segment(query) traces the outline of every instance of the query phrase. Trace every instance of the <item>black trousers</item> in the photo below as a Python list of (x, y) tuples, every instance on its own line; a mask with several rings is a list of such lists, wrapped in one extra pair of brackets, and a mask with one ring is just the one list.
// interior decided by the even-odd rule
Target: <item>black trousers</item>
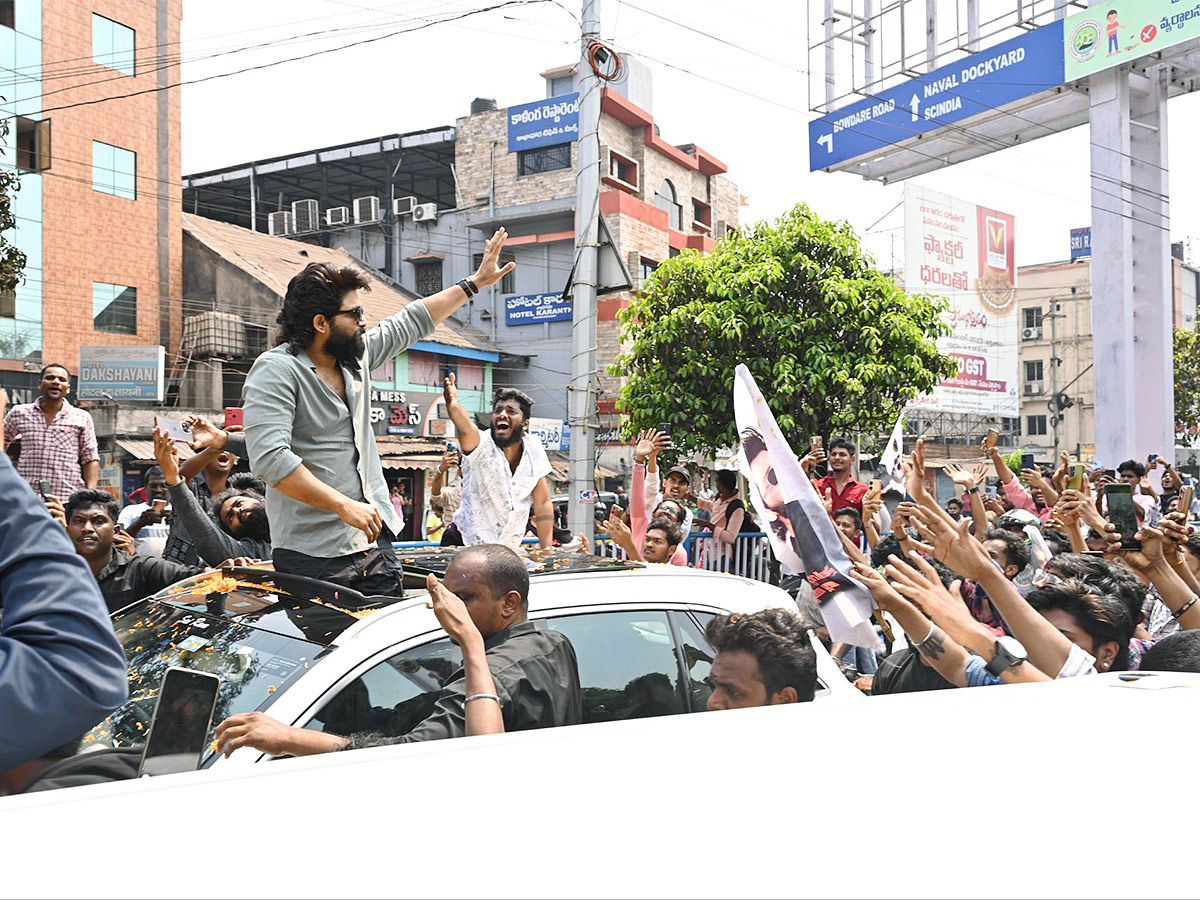
[(385, 525), (377, 541), (377, 546), (366, 551), (330, 558), (315, 557), (292, 550), (281, 548), (274, 549), (272, 555), (274, 566), (277, 571), (310, 577), (342, 585), (368, 596), (403, 596), (403, 574), (401, 565), (391, 544), (395, 538)]

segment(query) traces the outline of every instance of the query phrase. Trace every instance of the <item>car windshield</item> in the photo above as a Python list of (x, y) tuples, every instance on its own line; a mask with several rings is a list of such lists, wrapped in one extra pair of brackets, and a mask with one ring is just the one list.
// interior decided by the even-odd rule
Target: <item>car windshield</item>
[[(295, 682), (326, 651), (322, 644), (211, 615), (199, 608), (147, 599), (114, 614), (114, 629), (125, 650), (129, 668), (130, 698), (84, 737), (84, 746), (123, 747), (143, 743), (153, 716), (157, 694), (167, 668), (178, 666), (219, 675), (221, 682), (212, 728), (230, 715), (265, 709)], [(243, 601), (233, 595), (234, 606)]]

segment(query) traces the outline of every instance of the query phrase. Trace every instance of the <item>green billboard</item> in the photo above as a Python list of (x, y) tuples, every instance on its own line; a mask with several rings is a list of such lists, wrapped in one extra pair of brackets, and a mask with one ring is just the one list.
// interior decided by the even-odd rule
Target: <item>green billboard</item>
[(1164, 49), (1200, 37), (1200, 0), (1108, 0), (1064, 19), (1065, 63), (1065, 81), (1070, 82)]

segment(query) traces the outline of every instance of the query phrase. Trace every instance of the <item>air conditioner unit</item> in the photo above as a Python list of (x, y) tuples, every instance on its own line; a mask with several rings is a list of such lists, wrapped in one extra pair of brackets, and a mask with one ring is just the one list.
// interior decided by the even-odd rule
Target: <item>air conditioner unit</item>
[(325, 215), (326, 226), (339, 226), (349, 224), (350, 218), (350, 212), (349, 207), (336, 207), (327, 209)]
[(436, 221), (437, 215), (437, 205), (433, 203), (414, 205), (412, 213), (414, 222), (429, 221)]
[(294, 233), (310, 233), (318, 230), (320, 221), (318, 200), (313, 199), (292, 202), (292, 221)]
[(1030, 382), (1025, 384), (1024, 389), (1025, 395), (1041, 395), (1043, 392), (1043, 386), (1042, 382)]
[(1041, 338), (1041, 327), (1025, 327), (1022, 331), (1022, 340), (1036, 340)]
[(354, 199), (353, 204), (355, 224), (363, 224), (379, 222), (381, 220), (380, 213), (380, 202), (378, 197), (369, 196)]
[(392, 203), (392, 214), (397, 217), (407, 215), (412, 215), (416, 202), (416, 198), (412, 196), (405, 196), (393, 198)]
[(274, 236), (281, 236), (288, 235), (293, 233), (292, 224), (292, 214), (287, 211), (272, 212), (268, 214), (268, 234)]

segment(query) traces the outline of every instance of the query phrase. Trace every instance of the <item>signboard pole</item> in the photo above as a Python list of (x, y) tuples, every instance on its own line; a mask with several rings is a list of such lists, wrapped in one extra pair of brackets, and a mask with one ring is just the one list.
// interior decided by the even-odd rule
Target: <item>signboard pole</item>
[(1111, 469), (1127, 458), (1143, 459), (1151, 452), (1170, 453), (1174, 446), (1172, 321), (1167, 170), (1166, 81), (1161, 67), (1141, 77), (1121, 68), (1108, 68), (1089, 77), (1091, 135), (1092, 255), (1091, 269), (1095, 402), (1095, 458)]
[(599, 0), (582, 0), (582, 26), (581, 59), (578, 70), (580, 92), (575, 233), (575, 277), (573, 285), (572, 338), (572, 363), (568, 399), (570, 442), (568, 524), (573, 534), (584, 533), (591, 542), (594, 536), (594, 515), (592, 507), (579, 501), (583, 491), (594, 491), (594, 411), (597, 326), (598, 237), (600, 149), (599, 144), (600, 84), (591, 67), (587, 53), (590, 40), (600, 40)]

